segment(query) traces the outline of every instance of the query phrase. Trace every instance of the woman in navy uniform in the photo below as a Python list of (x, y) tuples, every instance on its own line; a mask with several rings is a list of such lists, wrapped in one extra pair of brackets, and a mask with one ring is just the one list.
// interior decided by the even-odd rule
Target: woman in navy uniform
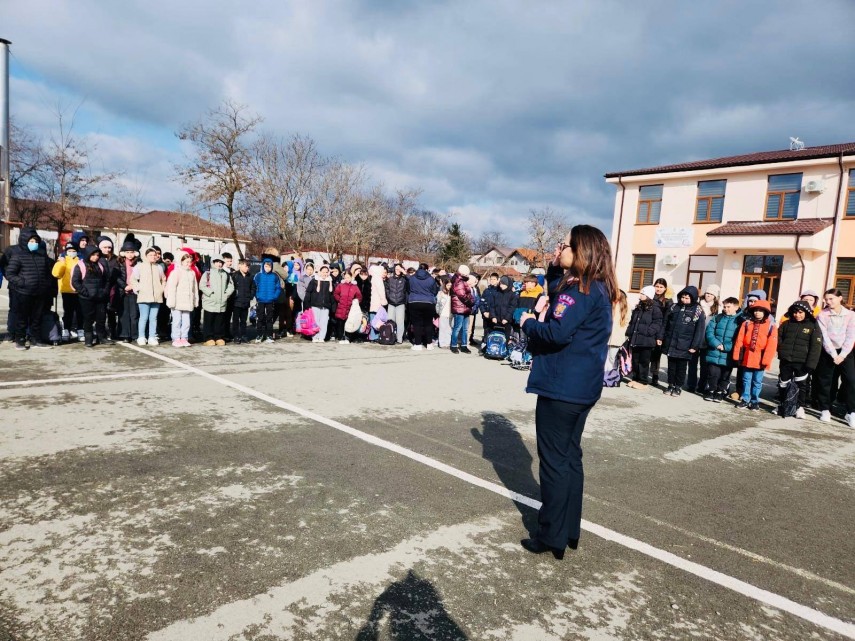
[(602, 379), (612, 325), (612, 310), (619, 294), (608, 241), (600, 230), (588, 225), (577, 225), (557, 248), (547, 276), (550, 305), (542, 323), (532, 314), (523, 314), (521, 328), (529, 340), (528, 346), (534, 357), (526, 391), (537, 395), (536, 426), (542, 506), (538, 515), (538, 531), (533, 537), (520, 541), (525, 549), (536, 554), (551, 552), (556, 559), (562, 559), (566, 547), (577, 548), (580, 533), (583, 487), (581, 436), (589, 413), (601, 396)]

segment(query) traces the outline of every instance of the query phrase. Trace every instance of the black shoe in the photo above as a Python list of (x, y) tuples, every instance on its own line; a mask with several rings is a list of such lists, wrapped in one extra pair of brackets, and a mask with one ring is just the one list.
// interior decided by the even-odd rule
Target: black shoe
[(467, 354), (471, 354), (471, 350), (466, 346), (461, 346), (460, 348), (460, 352)]
[(748, 404), (748, 409), (752, 411), (756, 411), (760, 409), (759, 407), (759, 403), (755, 402), (752, 402)]
[(736, 406), (737, 409), (745, 409), (749, 407), (749, 403), (745, 400), (741, 400)]
[(724, 392), (715, 392), (713, 395), (712, 401), (715, 403), (721, 403), (723, 400), (725, 395)]
[(106, 345), (111, 345), (115, 344), (115, 340), (108, 336), (103, 336), (98, 339), (99, 343)]
[(551, 552), (556, 560), (562, 560), (564, 556), (564, 549), (560, 550), (549, 546), (537, 539), (533, 538), (523, 539), (521, 541), (522, 547), (533, 554), (541, 554), (547, 552)]
[(659, 378), (657, 376), (653, 376), (651, 380), (651, 384), (654, 386), (658, 386), (659, 382)]
[(45, 343), (34, 341), (30, 341), (30, 347), (32, 348), (43, 349), (50, 349), (53, 347), (52, 346)]
[(460, 350), (456, 347), (451, 347), (450, 350), (450, 352), (454, 354), (458, 354)]
[(576, 539), (570, 538), (568, 541), (568, 547), (569, 547), (574, 550), (578, 549), (579, 540), (577, 537)]
[(674, 397), (680, 396), (682, 391), (680, 387), (674, 387), (671, 392), (671, 396)]
[(23, 342), (17, 342), (15, 345), (15, 349), (21, 351), (26, 351), (27, 347), (25, 343)]
[(85, 348), (94, 348), (94, 344), (90, 341), (89, 342), (85, 342), (84, 345)]
[(710, 392), (706, 392), (703, 396), (703, 400), (706, 401), (710, 401), (710, 402), (714, 400), (714, 393)]
[(672, 388), (674, 387), (669, 385), (663, 392), (664, 395), (670, 395), (672, 392), (674, 388)]

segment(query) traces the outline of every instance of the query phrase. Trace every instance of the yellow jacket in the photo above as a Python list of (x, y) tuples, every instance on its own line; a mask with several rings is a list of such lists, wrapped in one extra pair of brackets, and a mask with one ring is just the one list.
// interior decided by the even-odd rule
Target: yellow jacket
[(52, 275), (58, 280), (59, 290), (61, 294), (77, 293), (71, 284), (71, 280), (72, 272), (79, 259), (78, 257), (70, 258), (66, 256), (59, 258), (52, 268)]

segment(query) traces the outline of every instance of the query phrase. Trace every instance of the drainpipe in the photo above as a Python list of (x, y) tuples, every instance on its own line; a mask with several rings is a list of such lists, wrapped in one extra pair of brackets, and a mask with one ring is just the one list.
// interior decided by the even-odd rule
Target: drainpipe
[(617, 265), (622, 227), (622, 223), (624, 207), (625, 193), (625, 186), (622, 182), (622, 176), (618, 175), (618, 181), (622, 191), (621, 196), (621, 203), (620, 207), (618, 227), (615, 239), (614, 257), (615, 267)]
[(799, 243), (802, 236), (801, 234), (797, 234), (796, 237), (795, 250), (799, 259), (801, 266), (801, 272), (799, 290), (799, 297), (801, 297), (801, 292), (803, 291), (805, 272), (805, 264), (801, 253), (799, 247)]
[(840, 217), (840, 211), (841, 195), (845, 187), (843, 178), (844, 172), (842, 157), (843, 159), (843, 152), (841, 152), (838, 158), (839, 168), (839, 187), (834, 212), (832, 236), (829, 248), (829, 254), (825, 289), (832, 287), (832, 272), (836, 255), (836, 249), (839, 238), (839, 227), (838, 220)]

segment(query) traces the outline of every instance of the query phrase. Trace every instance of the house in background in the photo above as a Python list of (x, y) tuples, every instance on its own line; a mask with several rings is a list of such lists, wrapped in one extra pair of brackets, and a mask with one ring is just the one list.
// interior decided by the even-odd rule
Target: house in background
[(703, 290), (710, 283), (720, 284), (722, 297), (737, 296), (742, 300), (749, 290), (763, 289), (780, 316), (805, 288), (821, 292), (834, 286), (844, 293), (846, 306), (855, 307), (855, 142), (831, 145), (764, 152), (611, 173), (604, 177), (617, 188), (612, 233), (612, 243), (619, 285), (632, 294), (663, 276), (675, 292), (690, 283)]
[[(194, 214), (157, 210), (144, 213), (89, 207), (76, 208), (74, 217), (64, 223), (62, 232), (58, 232), (56, 220), (60, 218), (53, 204), (22, 200), (13, 200), (9, 220), (3, 221), (2, 237), (4, 246), (17, 243), (19, 233), (24, 221), (35, 221), (35, 226), (51, 250), (69, 240), (73, 231), (80, 230), (87, 231), (93, 240), (98, 235), (108, 235), (114, 242), (114, 248), (118, 251), (129, 232), (142, 242), (143, 249), (156, 244), (164, 252), (174, 253), (182, 247), (189, 247), (201, 255), (209, 257), (226, 252), (231, 252), (236, 260), (239, 254), (228, 227), (211, 222)], [(245, 255), (249, 239), (238, 237), (241, 252)]]
[[(348, 266), (356, 261), (363, 262), (367, 265), (386, 263), (390, 266), (400, 262), (406, 268), (418, 269), (420, 262), (417, 258), (408, 256), (372, 255), (365, 261), (357, 258), (356, 254), (345, 251), (340, 258), (344, 265)], [(282, 261), (289, 260), (293, 257), (300, 257), (304, 260), (313, 262), (316, 267), (324, 263), (332, 263), (334, 259), (332, 253), (321, 247), (308, 246), (303, 248), (301, 252), (295, 249), (280, 250), (280, 254)]]
[(475, 255), (470, 258), (470, 266), (477, 272), (498, 271), (494, 268), (501, 267), (512, 268), (516, 273), (524, 275), (535, 269), (538, 262), (537, 251), (525, 248), (493, 247), (483, 254)]

